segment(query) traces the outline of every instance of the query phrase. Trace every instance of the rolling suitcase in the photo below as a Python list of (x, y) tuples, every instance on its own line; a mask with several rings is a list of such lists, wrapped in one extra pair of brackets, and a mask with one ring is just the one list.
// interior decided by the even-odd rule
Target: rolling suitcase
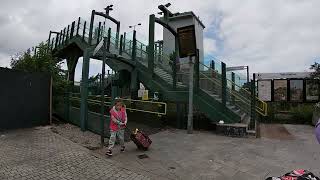
[(131, 133), (130, 138), (133, 142), (137, 145), (138, 149), (144, 150), (144, 151), (148, 150), (148, 149), (152, 142), (150, 138), (146, 134), (141, 131), (137, 129), (135, 131)]
[(317, 177), (312, 173), (306, 170), (300, 169), (292, 171), (288, 173), (287, 173), (284, 175), (280, 177), (269, 177), (265, 180), (320, 180), (318, 177)]

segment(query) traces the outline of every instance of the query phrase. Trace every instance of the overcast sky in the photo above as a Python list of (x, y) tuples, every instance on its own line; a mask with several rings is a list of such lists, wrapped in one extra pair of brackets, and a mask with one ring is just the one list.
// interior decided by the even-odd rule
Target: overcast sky
[[(204, 43), (205, 47), (205, 55), (215, 57), (224, 61), (229, 65), (249, 65), (253, 72), (283, 72), (306, 71), (312, 63), (320, 60), (320, 0), (314, 0), (200, 0), (175, 0), (169, 9), (175, 12), (193, 11), (203, 22), (206, 26)], [(137, 23), (142, 23), (141, 27), (137, 28), (140, 38), (146, 39), (146, 35), (148, 31), (148, 18), (150, 14), (158, 12), (157, 5), (166, 3), (169, 1), (155, 0), (83, 0), (26, 0), (22, 1), (14, 0), (1, 0), (0, 13), (0, 66), (9, 66), (10, 55), (23, 51), (47, 39), (50, 30), (59, 30), (80, 16), (88, 20), (92, 9), (101, 10), (108, 4), (114, 4), (114, 11), (110, 14), (121, 21), (121, 31), (129, 31), (128, 26)], [(99, 62), (94, 61), (90, 71), (99, 71)], [(157, 37), (161, 39), (161, 28), (157, 26)]]

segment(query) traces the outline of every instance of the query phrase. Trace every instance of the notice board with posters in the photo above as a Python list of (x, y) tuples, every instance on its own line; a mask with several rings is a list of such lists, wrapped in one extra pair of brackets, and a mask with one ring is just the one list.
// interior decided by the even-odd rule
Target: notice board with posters
[(287, 87), (288, 89), (287, 84), (287, 80), (285, 79), (283, 80), (274, 80), (274, 101), (287, 101), (287, 96), (288, 94)]
[(195, 31), (195, 27), (196, 26), (193, 25), (189, 26), (181, 27), (177, 29), (179, 44), (179, 54), (180, 58), (183, 58), (192, 56), (196, 56), (197, 52), (196, 39)]
[(311, 79), (310, 80), (306, 80), (306, 101), (315, 101), (315, 102), (319, 101), (320, 89), (319, 91), (320, 87), (319, 80)]
[(271, 100), (272, 95), (271, 91), (272, 89), (271, 85), (272, 81), (270, 80), (259, 80), (258, 83), (258, 95), (259, 99), (263, 100), (264, 101), (271, 101), (272, 99)]

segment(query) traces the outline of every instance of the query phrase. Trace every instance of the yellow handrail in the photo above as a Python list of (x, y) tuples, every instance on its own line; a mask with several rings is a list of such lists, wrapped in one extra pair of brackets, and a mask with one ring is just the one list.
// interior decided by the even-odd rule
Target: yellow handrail
[[(260, 114), (264, 116), (267, 116), (267, 103), (261, 100), (257, 97), (255, 95), (256, 100), (257, 100), (262, 104), (262, 108), (256, 106), (256, 108), (260, 109), (263, 112), (256, 111)], [(245, 92), (249, 95), (251, 96), (251, 92), (250, 92), (242, 87), (241, 87), (234, 82), (228, 79), (226, 80), (230, 82), (239, 88), (240, 89), (244, 90), (244, 92)], [(209, 67), (204, 64), (200, 64), (202, 65), (210, 70), (216, 71), (210, 67)]]
[[(239, 95), (234, 93), (235, 92), (230, 91), (232, 92), (230, 93), (236, 97), (249, 106), (250, 106), (250, 100), (249, 102), (245, 101), (248, 100), (244, 97), (240, 96)], [(215, 79), (209, 77), (204, 74), (201, 73), (202, 75), (206, 77), (207, 78), (199, 78), (202, 79), (206, 79), (218, 84), (219, 85), (220, 85), (218, 81)], [(215, 81), (217, 82), (214, 82)]]
[[(267, 103), (261, 100), (255, 96), (256, 100), (258, 100), (262, 105), (262, 109), (261, 107), (256, 105), (256, 112), (257, 112), (263, 116), (267, 116)], [(249, 99), (249, 103), (248, 103), (246, 98), (239, 95), (231, 91), (230, 93), (246, 104), (250, 106), (252, 105), (250, 105), (250, 101)], [(217, 80), (213, 78), (208, 77), (208, 76), (203, 73), (199, 73), (207, 78), (199, 78), (202, 79), (206, 79), (211, 81), (219, 85), (220, 82)], [(251, 93), (243, 88), (241, 86), (240, 88), (244, 90), (246, 91), (244, 92), (247, 92), (251, 97)], [(211, 68), (207, 67), (210, 69), (213, 69)]]
[(159, 112), (150, 111), (146, 110), (142, 110), (133, 108), (128, 108), (127, 106), (127, 109), (140, 112), (144, 112), (153, 114), (162, 115), (166, 115), (167, 113), (167, 103), (161, 102), (149, 101), (137, 100), (129, 99), (119, 98), (120, 100), (125, 101), (129, 101), (131, 105), (132, 102), (138, 102), (150, 104), (157, 104), (158, 106), (162, 106), (163, 104), (164, 108), (164, 112), (163, 113)]
[[(161, 115), (166, 115), (167, 113), (167, 103), (161, 102), (147, 101), (139, 100), (127, 99), (123, 98), (119, 98), (120, 100), (125, 101), (129, 101), (130, 105), (133, 102), (138, 102), (150, 104), (157, 104), (159, 106), (164, 106), (164, 112), (159, 112), (146, 110), (134, 108), (128, 107), (125, 108), (131, 111), (146, 112), (144, 113), (156, 114), (160, 116)], [(88, 103), (98, 105), (102, 104), (101, 103), (101, 101), (92, 99), (88, 99)], [(71, 97), (71, 99), (78, 100), (79, 100), (80, 102), (81, 98), (75, 97)], [(110, 105), (111, 105), (111, 102), (105, 102), (105, 104)], [(102, 95), (98, 95), (94, 97), (98, 97)]]

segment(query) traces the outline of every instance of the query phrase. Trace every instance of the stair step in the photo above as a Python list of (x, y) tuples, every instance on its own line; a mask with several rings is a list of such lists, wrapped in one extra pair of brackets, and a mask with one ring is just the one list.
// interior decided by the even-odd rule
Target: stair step
[(256, 131), (254, 130), (247, 130), (247, 133), (249, 137), (256, 137)]
[(240, 109), (236, 109), (234, 112), (238, 114), (241, 110)]
[(236, 123), (232, 124), (217, 124), (217, 133), (220, 134), (227, 136), (234, 137), (247, 137), (248, 133), (247, 132), (248, 125), (247, 124), (239, 123)]
[(248, 115), (246, 115), (244, 119), (243, 118), (242, 123), (249, 124), (250, 122), (251, 117)]
[(227, 105), (228, 108), (232, 110), (236, 108), (236, 106), (232, 105)]
[(212, 97), (219, 98), (220, 96), (216, 94), (211, 94)]
[(156, 73), (158, 75), (162, 78), (171, 79), (172, 79), (172, 77), (167, 75), (160, 75)]
[(243, 121), (247, 114), (245, 113), (244, 112), (241, 116), (241, 121)]

